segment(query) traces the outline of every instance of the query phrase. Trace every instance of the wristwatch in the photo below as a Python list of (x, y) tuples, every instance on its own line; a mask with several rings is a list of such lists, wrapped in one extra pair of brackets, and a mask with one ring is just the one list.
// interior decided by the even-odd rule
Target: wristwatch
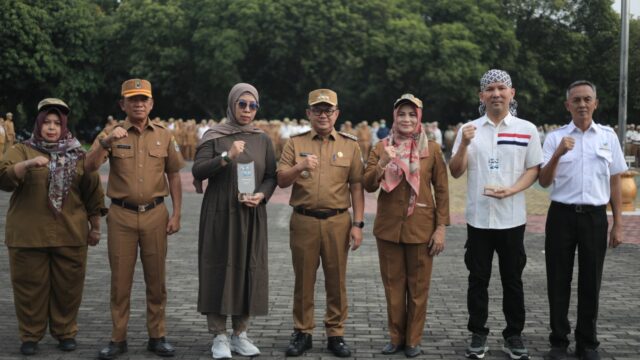
[(221, 154), (222, 159), (226, 162), (229, 163), (231, 163), (231, 159), (228, 155), (228, 153), (229, 152), (225, 151)]
[(364, 228), (365, 223), (363, 222), (365, 221), (354, 221), (352, 222), (352, 226), (354, 226), (360, 228)]
[(111, 149), (111, 145), (104, 140), (104, 138), (100, 138), (102, 139), (99, 139), (99, 143), (102, 148), (106, 150), (110, 150)]

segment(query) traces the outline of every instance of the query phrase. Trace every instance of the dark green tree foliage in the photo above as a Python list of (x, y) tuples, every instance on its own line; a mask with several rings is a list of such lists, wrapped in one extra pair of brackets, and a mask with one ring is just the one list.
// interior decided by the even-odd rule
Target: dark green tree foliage
[[(133, 77), (149, 78), (154, 87), (155, 106), (153, 114), (164, 117), (224, 117), (228, 90), (236, 81), (252, 82), (261, 91), (261, 118), (303, 117), (308, 90), (326, 86), (338, 91), (343, 121), (390, 119), (392, 102), (404, 92), (411, 92), (425, 100), (425, 120), (455, 123), (477, 117), (479, 77), (490, 68), (503, 68), (512, 74), (521, 116), (538, 124), (566, 122), (569, 116), (563, 106), (565, 86), (576, 79), (589, 79), (596, 82), (601, 103), (597, 120), (612, 124), (617, 122), (620, 18), (611, 8), (612, 0), (326, 0), (321, 2), (304, 0), (11, 0), (0, 2), (0, 41), (3, 53), (0, 57), (0, 111), (14, 110), (20, 104), (32, 118), (37, 101), (48, 95), (66, 99), (74, 110), (72, 120), (87, 128), (100, 124), (108, 114), (121, 115), (117, 104), (121, 81)], [(629, 116), (631, 122), (640, 115), (640, 27), (635, 19), (631, 25)]]
[[(0, 58), (0, 81), (2, 85), (0, 91), (0, 103), (3, 109), (15, 109), (21, 103), (30, 119), (35, 113), (37, 102), (44, 97), (55, 96), (65, 99), (73, 109), (72, 124), (86, 115), (90, 105), (88, 100), (103, 87), (102, 77), (96, 70), (101, 59), (97, 50), (99, 45), (96, 22), (101, 16), (99, 8), (89, 2), (81, 0), (51, 1), (44, 0), (22, 1), (0, 1), (0, 42), (2, 46), (2, 54)], [(18, 126), (27, 126), (27, 119), (18, 118)]]

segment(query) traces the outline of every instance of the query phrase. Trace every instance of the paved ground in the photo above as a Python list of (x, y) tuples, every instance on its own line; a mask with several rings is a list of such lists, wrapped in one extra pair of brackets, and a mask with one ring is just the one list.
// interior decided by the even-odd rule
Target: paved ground
[[(167, 264), (169, 297), (167, 308), (168, 336), (177, 349), (177, 359), (210, 359), (211, 336), (206, 333), (206, 319), (196, 311), (197, 285), (197, 228), (201, 196), (185, 190), (184, 198), (182, 230), (170, 238)], [(466, 328), (466, 269), (463, 262), (463, 248), (466, 232), (459, 206), (454, 204), (455, 224), (447, 229), (447, 250), (435, 260), (423, 346), (426, 354), (421, 359), (462, 359), (468, 336)], [(640, 283), (637, 278), (640, 273), (640, 245), (623, 243), (618, 249), (608, 251), (601, 294), (599, 328), (602, 356), (606, 359), (640, 359)], [(401, 359), (404, 355), (386, 356), (378, 353), (386, 341), (386, 310), (374, 239), (371, 234), (372, 212), (366, 215), (365, 242), (361, 249), (351, 254), (349, 261), (348, 286), (350, 309), (346, 338), (353, 350), (353, 359)], [(293, 274), (288, 246), (288, 220), (290, 213), (285, 193), (281, 193), (268, 205), (270, 245), (270, 315), (253, 319), (249, 334), (262, 351), (261, 359), (282, 359), (291, 331), (291, 306)], [(31, 359), (93, 359), (100, 348), (109, 341), (111, 324), (109, 312), (109, 273), (107, 260), (106, 237), (104, 233), (101, 243), (89, 251), (85, 293), (79, 317), (78, 350), (72, 353), (63, 353), (55, 348), (57, 343), (48, 335), (41, 341), (39, 354)], [(543, 249), (544, 237), (539, 231), (528, 231), (525, 238), (528, 260), (524, 275), (527, 321), (524, 336), (533, 358), (540, 359), (547, 348), (548, 319)], [(21, 359), (9, 272), (6, 247), (1, 246), (0, 254), (0, 359)], [(129, 353), (121, 359), (158, 359), (145, 350), (146, 342), (144, 290), (141, 267), (138, 263), (133, 291), (131, 319), (129, 329)], [(503, 321), (499, 276), (495, 265), (490, 292), (490, 352), (485, 359), (507, 359), (500, 350)], [(303, 359), (326, 359), (333, 358), (326, 349), (326, 339), (322, 330), (324, 302), (323, 278), (320, 270), (316, 290), (316, 328), (313, 348)], [(0, 213), (5, 214), (10, 194), (2, 192), (0, 196)], [(627, 233), (634, 236), (639, 218), (632, 217), (625, 220), (634, 224)], [(571, 305), (570, 320), (575, 324), (575, 303)], [(452, 196), (459, 197), (458, 185), (452, 184)], [(4, 227), (5, 217), (1, 216), (0, 228)]]

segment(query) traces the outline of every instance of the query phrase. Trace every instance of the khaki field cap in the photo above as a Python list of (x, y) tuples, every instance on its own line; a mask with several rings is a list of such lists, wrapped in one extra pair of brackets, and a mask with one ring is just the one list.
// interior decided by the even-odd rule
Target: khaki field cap
[(418, 107), (419, 108), (423, 108), (423, 104), (421, 100), (414, 96), (414, 95), (407, 93), (408, 94), (403, 94), (400, 98), (395, 101), (394, 105), (394, 109), (396, 108), (403, 103), (407, 103), (408, 102), (412, 103)]
[(152, 97), (152, 90), (150, 82), (146, 80), (142, 79), (130, 79), (123, 82), (121, 90), (121, 95), (125, 98), (131, 97), (137, 95), (142, 95), (146, 96), (150, 98)]
[(333, 91), (329, 89), (317, 89), (309, 92), (308, 104), (311, 106), (321, 103), (326, 103), (335, 106), (338, 104), (337, 94)]
[(38, 112), (47, 108), (52, 107), (56, 107), (60, 110), (65, 114), (69, 114), (70, 110), (68, 106), (65, 102), (60, 99), (56, 98), (45, 98), (38, 103)]

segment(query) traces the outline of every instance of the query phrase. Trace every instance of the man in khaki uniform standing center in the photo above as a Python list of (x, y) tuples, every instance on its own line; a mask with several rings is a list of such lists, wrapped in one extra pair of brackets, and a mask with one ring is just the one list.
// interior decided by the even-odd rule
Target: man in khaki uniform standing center
[[(95, 172), (108, 157), (110, 166), (107, 194), (111, 201), (107, 222), (108, 226), (108, 251), (111, 270), (111, 295), (110, 302), (113, 325), (111, 343), (99, 352), (99, 359), (109, 360), (127, 351), (127, 330), (130, 308), (130, 296), (135, 265), (139, 247), (146, 285), (148, 344), (147, 349), (161, 356), (174, 356), (174, 349), (165, 338), (165, 310), (167, 294), (165, 283), (165, 262), (167, 250), (167, 236), (177, 232), (180, 227), (182, 191), (179, 171), (184, 165), (179, 149), (169, 130), (162, 125), (151, 122), (148, 116), (154, 105), (149, 81), (131, 78), (122, 84), (120, 106), (127, 116), (122, 126), (115, 127), (107, 136), (96, 140), (87, 156), (85, 169)], [(163, 199), (170, 193), (174, 210), (170, 218)]]
[[(312, 130), (292, 137), (284, 147), (277, 171), (278, 185), (283, 188), (293, 184), (290, 204), (294, 209), (290, 222), (290, 245), (295, 276), (295, 283), (293, 313), (294, 319), (294, 332), (286, 354), (290, 356), (299, 356), (312, 347), (312, 334), (314, 326), (314, 290), (317, 270), (321, 259), (325, 278), (327, 308), (324, 322), (328, 339), (328, 347), (337, 357), (349, 357), (351, 353), (343, 338), (345, 321), (347, 316), (346, 271), (348, 249), (356, 250), (361, 245), (364, 207), (363, 178), (363, 164), (356, 136), (336, 131), (334, 125), (339, 115), (337, 94), (330, 89), (319, 89), (310, 92), (306, 113), (311, 122)], [(348, 210), (352, 205), (354, 214), (353, 223)]]

